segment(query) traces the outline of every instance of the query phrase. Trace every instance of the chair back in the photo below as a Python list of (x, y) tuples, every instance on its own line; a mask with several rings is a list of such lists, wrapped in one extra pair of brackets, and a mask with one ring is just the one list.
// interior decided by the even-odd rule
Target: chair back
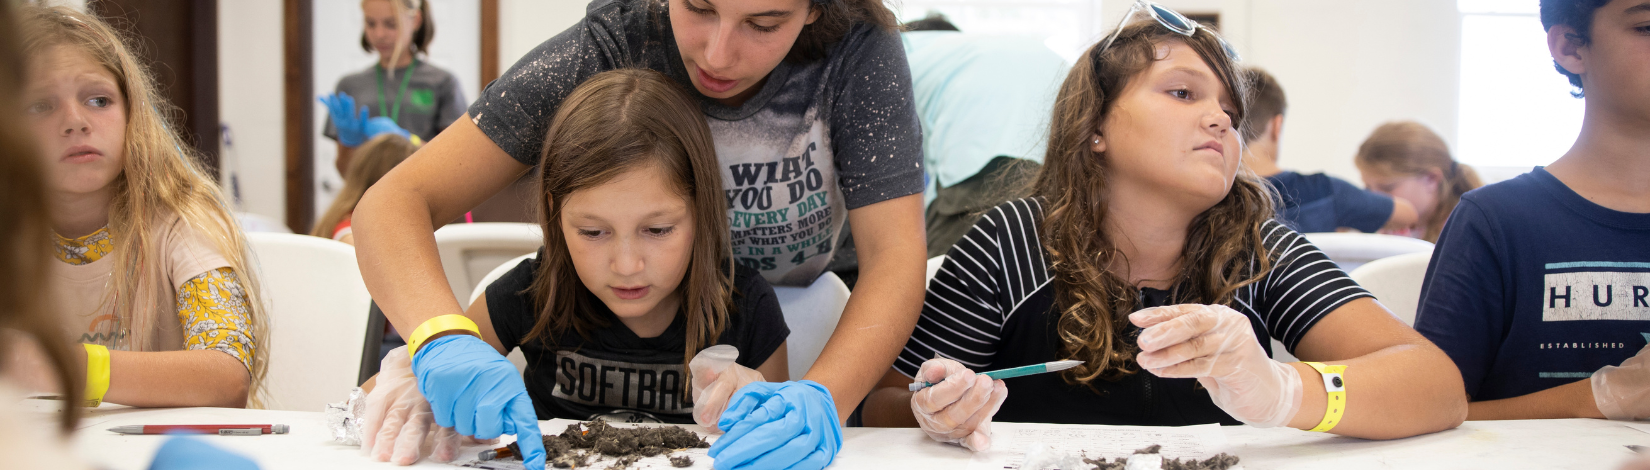
[(835, 273), (826, 272), (807, 287), (773, 287), (791, 333), (787, 340), (788, 364), (790, 379), (801, 378), (815, 362), (834, 331), (851, 293), (846, 285)]
[[(468, 302), (463, 306), (466, 310), (478, 300), (484, 296), (488, 287), (522, 262), (528, 259), (536, 258), (536, 251), (505, 261), (480, 279), (468, 298)], [(526, 362), (523, 352), (518, 348), (509, 352), (506, 356), (515, 366), (519, 372), (523, 372), (526, 366)]]
[(329, 403), (342, 400), (357, 383), (361, 359), (368, 345), (363, 344), (367, 329), (370, 298), (359, 271), (353, 246), (336, 241), (304, 235), (253, 232), (246, 235), (260, 278), (263, 305), (270, 325), (269, 337), (257, 339), (270, 355), (266, 382), (270, 398), (266, 408), (291, 411), (320, 411)]
[(925, 285), (933, 280), (937, 273), (941, 268), (946, 258), (946, 255), (940, 255), (927, 260), (926, 265), (926, 272)]
[(1344, 271), (1351, 272), (1366, 263), (1379, 259), (1408, 253), (1429, 252), (1433, 247), (1432, 243), (1418, 239), (1393, 235), (1377, 234), (1324, 232), (1301, 234), (1323, 252)]
[(1352, 271), (1350, 277), (1371, 293), (1396, 316), (1406, 324), (1413, 326), (1418, 307), (1419, 298), (1432, 253), (1429, 251), (1412, 253), (1389, 257), (1369, 262)]
[(520, 223), (484, 222), (464, 224), (450, 224), (435, 231), (434, 236), (442, 265), (455, 299), (463, 299), (477, 287), (484, 276), (508, 260), (537, 251), (543, 244), (542, 228), (538, 224)]

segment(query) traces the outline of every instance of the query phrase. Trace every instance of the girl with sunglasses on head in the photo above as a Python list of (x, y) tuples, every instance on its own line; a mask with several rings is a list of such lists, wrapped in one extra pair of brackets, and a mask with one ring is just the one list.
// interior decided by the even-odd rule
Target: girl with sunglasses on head
[[(933, 439), (981, 450), (990, 447), (990, 421), (1172, 426), (1212, 423), (1294, 427), (1367, 438), (1398, 438), (1455, 427), (1466, 415), (1459, 376), (1443, 353), (1394, 317), (1303, 238), (1272, 219), (1271, 194), (1255, 175), (1240, 171), (1240, 124), (1245, 110), (1244, 89), (1229, 51), (1215, 34), (1167, 10), (1141, 2), (1151, 19), (1130, 22), (1076, 62), (1057, 96), (1044, 168), (1029, 198), (1004, 203), (986, 214), (952, 250), (932, 283), (914, 335), (867, 403), (867, 426), (921, 426)], [(1067, 360), (1083, 361), (1080, 366), (1060, 372), (994, 381), (975, 372)], [(1270, 338), (1280, 339), (1296, 356), (1321, 363), (1282, 363), (1271, 359)], [(914, 380), (935, 384), (916, 393), (907, 390)]]
[[(773, 450), (818, 447), (834, 456), (833, 429), (799, 428), (786, 423), (838, 423), (850, 415), (898, 353), (920, 311), (925, 255), (921, 199), (923, 189), (921, 139), (909, 72), (894, 15), (880, 0), (601, 0), (592, 2), (583, 21), (540, 45), (489, 86), (463, 117), (370, 189), (353, 215), (353, 230), (365, 281), (389, 319), (414, 345), (432, 334), (467, 331), (444, 321), (463, 312), (451, 294), (424, 288), (445, 281), (431, 235), (435, 224), (447, 222), (492, 196), (536, 165), (550, 121), (571, 91), (591, 75), (618, 68), (651, 68), (690, 90), (713, 135), (735, 262), (756, 269), (771, 285), (811, 285), (833, 259), (845, 222), (851, 221), (861, 279), (830, 340), (811, 370), (791, 373), (824, 386), (785, 381), (783, 394), (750, 387), (697, 401), (696, 406), (738, 402), (736, 396), (756, 399), (765, 407), (789, 410), (790, 415), (742, 414), (751, 408), (732, 407), (721, 418), (775, 437), (763, 444), (751, 439), (717, 459), (718, 465), (767, 456), (763, 466), (797, 465), (774, 456)], [(524, 387), (513, 367), (480, 339), (443, 342), (413, 361), (424, 393), (438, 407), (520, 394)], [(468, 390), (475, 377), (518, 377), (490, 391)], [(491, 416), (474, 416), (478, 422), (500, 423), (496, 408)]]

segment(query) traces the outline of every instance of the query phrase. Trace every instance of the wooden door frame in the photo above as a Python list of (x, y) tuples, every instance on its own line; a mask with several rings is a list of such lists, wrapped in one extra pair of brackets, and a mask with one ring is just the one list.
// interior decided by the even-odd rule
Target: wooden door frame
[(314, 102), (313, 71), (313, 0), (283, 0), (283, 46), (285, 162), (285, 212), (287, 225), (295, 233), (308, 233), (314, 221), (314, 133), (313, 106)]

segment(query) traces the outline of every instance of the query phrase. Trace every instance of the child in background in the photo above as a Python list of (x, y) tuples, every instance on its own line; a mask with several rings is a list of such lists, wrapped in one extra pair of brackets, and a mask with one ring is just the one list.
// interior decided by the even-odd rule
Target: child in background
[(1304, 233), (1339, 231), (1344, 228), (1373, 233), (1383, 229), (1394, 230), (1407, 229), (1417, 221), (1416, 209), (1408, 201), (1361, 189), (1343, 180), (1323, 173), (1307, 174), (1284, 170), (1278, 166), (1278, 152), (1287, 101), (1283, 90), (1275, 78), (1264, 70), (1252, 67), (1244, 69), (1244, 77), (1250, 88), (1250, 105), (1244, 121), (1245, 151), (1242, 164), (1258, 176), (1266, 178), (1276, 191), (1278, 206), (1278, 219), (1293, 230)]
[(23, 120), (34, 136), (48, 175), (49, 206), (52, 213), (56, 260), (51, 265), (52, 284), (47, 290), (72, 341), (85, 343), (76, 365), (95, 372), (86, 382), (88, 400), (152, 407), (214, 406), (237, 407), (259, 404), (268, 351), (260, 343), (268, 331), (246, 243), (214, 179), (197, 165), (198, 158), (166, 124), (173, 109), (156, 91), (151, 77), (119, 35), (98, 18), (66, 8), (24, 7), (20, 23), (29, 75), (23, 93)]
[(416, 150), (418, 146), (405, 137), (387, 132), (372, 138), (358, 148), (349, 168), (343, 174), (345, 183), (329, 208), (316, 223), (310, 235), (328, 238), (353, 245), (353, 236), (350, 222), (357, 203), (366, 190)]
[(1460, 369), (1470, 401), (1469, 420), (1567, 418), (1650, 419), (1650, 302), (1650, 209), (1650, 89), (1649, 8), (1637, 1), (1542, 0), (1539, 11), (1554, 62), (1586, 102), (1582, 128), (1573, 146), (1553, 164), (1467, 194), (1443, 228), (1423, 285), (1415, 326), (1449, 355)]
[[(1047, 154), (1032, 197), (1004, 203), (986, 214), (952, 250), (929, 286), (923, 310), (909, 343), (868, 400), (864, 415), (868, 426), (919, 426), (933, 439), (983, 451), (991, 445), (990, 421), (1173, 426), (1213, 423), (1292, 427), (1383, 440), (1438, 431), (1458, 425), (1466, 411), (1458, 376), (1446, 356), (1376, 302), (1305, 239), (1272, 219), (1272, 195), (1258, 179), (1239, 168), (1246, 92), (1230, 50), (1214, 33), (1163, 7), (1141, 0), (1112, 38), (1091, 47), (1072, 68), (1056, 98)], [(994, 381), (975, 372), (1043, 363), (1072, 358), (1084, 364), (1061, 372)], [(1273, 361), (1268, 346), (1274, 337), (1300, 358), (1331, 364)], [(915, 393), (906, 388), (915, 378), (935, 385)], [(1345, 384), (1343, 396), (1325, 383)]]
[(1382, 124), (1362, 143), (1354, 159), (1367, 189), (1413, 203), (1420, 220), (1412, 227), (1390, 229), (1389, 233), (1423, 239), (1430, 242), (1437, 242), (1442, 228), (1465, 193), (1482, 185), (1475, 171), (1469, 166), (1455, 162), (1442, 138), (1422, 124), (1410, 120)]
[[(349, 168), (354, 149), (380, 133), (381, 126), (369, 126), (370, 119), (360, 116), (385, 117), (405, 137), (416, 137), (415, 142), (428, 142), (464, 113), (467, 103), (455, 75), (437, 66), (424, 62), (420, 56), (426, 55), (435, 32), (427, 0), (362, 0), (361, 5), (364, 21), (360, 45), (361, 49), (378, 54), (378, 61), (368, 68), (341, 78), (334, 89), (337, 95), (323, 98), (333, 110), (328, 117), (323, 135), (338, 142), (337, 167), (341, 174)], [(362, 107), (366, 112), (357, 114)]]
[[(519, 395), (507, 415), (518, 418), (518, 442), (536, 442), (536, 420), (558, 418), (702, 424), (716, 430), (730, 393), (752, 382), (787, 379), (785, 340), (789, 333), (771, 288), (756, 270), (733, 264), (719, 170), (710, 134), (695, 100), (661, 73), (621, 68), (597, 74), (573, 91), (554, 118), (543, 154), (540, 203), (546, 245), (537, 258), (524, 261), (491, 285), (466, 313), (477, 337), (459, 333), (431, 340), (423, 347), (447, 341), (474, 341), (500, 362), (513, 349), (521, 348), (528, 364), (522, 376), (486, 377), (486, 381), (525, 380), (530, 401)], [(413, 332), (411, 365), (406, 351), (391, 351), (369, 397), (364, 435), (378, 437), (367, 445), (378, 459), (410, 464), (422, 454), (420, 439), (395, 439), (403, 432), (427, 432), (431, 405), (421, 396), (413, 373), (429, 350), (444, 353), (456, 348), (420, 349), (421, 337)], [(396, 410), (411, 410), (425, 419), (409, 430), (383, 426)], [(439, 430), (436, 459), (450, 458), (451, 431)], [(475, 418), (459, 412), (456, 432), (476, 437)], [(542, 450), (522, 447), (528, 461), (543, 465)], [(438, 424), (450, 410), (434, 409)]]

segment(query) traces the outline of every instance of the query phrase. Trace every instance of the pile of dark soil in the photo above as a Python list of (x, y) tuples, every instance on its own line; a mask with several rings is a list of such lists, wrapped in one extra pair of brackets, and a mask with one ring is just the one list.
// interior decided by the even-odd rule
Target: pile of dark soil
[[(1222, 453), (1208, 459), (1200, 461), (1193, 459), (1163, 459), (1162, 470), (1227, 470), (1237, 465), (1239, 461), (1238, 457)], [(1120, 457), (1111, 462), (1103, 457), (1098, 459), (1083, 459), (1087, 463), (1096, 465), (1096, 470), (1125, 470), (1128, 457)], [(1135, 455), (1146, 454), (1158, 454), (1161, 449), (1161, 445), (1154, 445), (1149, 447), (1135, 451)]]
[[(572, 468), (583, 467), (589, 464), (592, 452), (618, 459), (610, 468), (625, 468), (644, 457), (650, 457), (690, 448), (708, 448), (710, 444), (694, 432), (675, 426), (627, 428), (614, 428), (601, 420), (569, 425), (560, 435), (545, 435), (543, 439), (548, 464), (560, 468)], [(682, 456), (687, 465), (691, 465), (692, 459)], [(672, 464), (678, 466), (678, 460), (672, 457)]]

